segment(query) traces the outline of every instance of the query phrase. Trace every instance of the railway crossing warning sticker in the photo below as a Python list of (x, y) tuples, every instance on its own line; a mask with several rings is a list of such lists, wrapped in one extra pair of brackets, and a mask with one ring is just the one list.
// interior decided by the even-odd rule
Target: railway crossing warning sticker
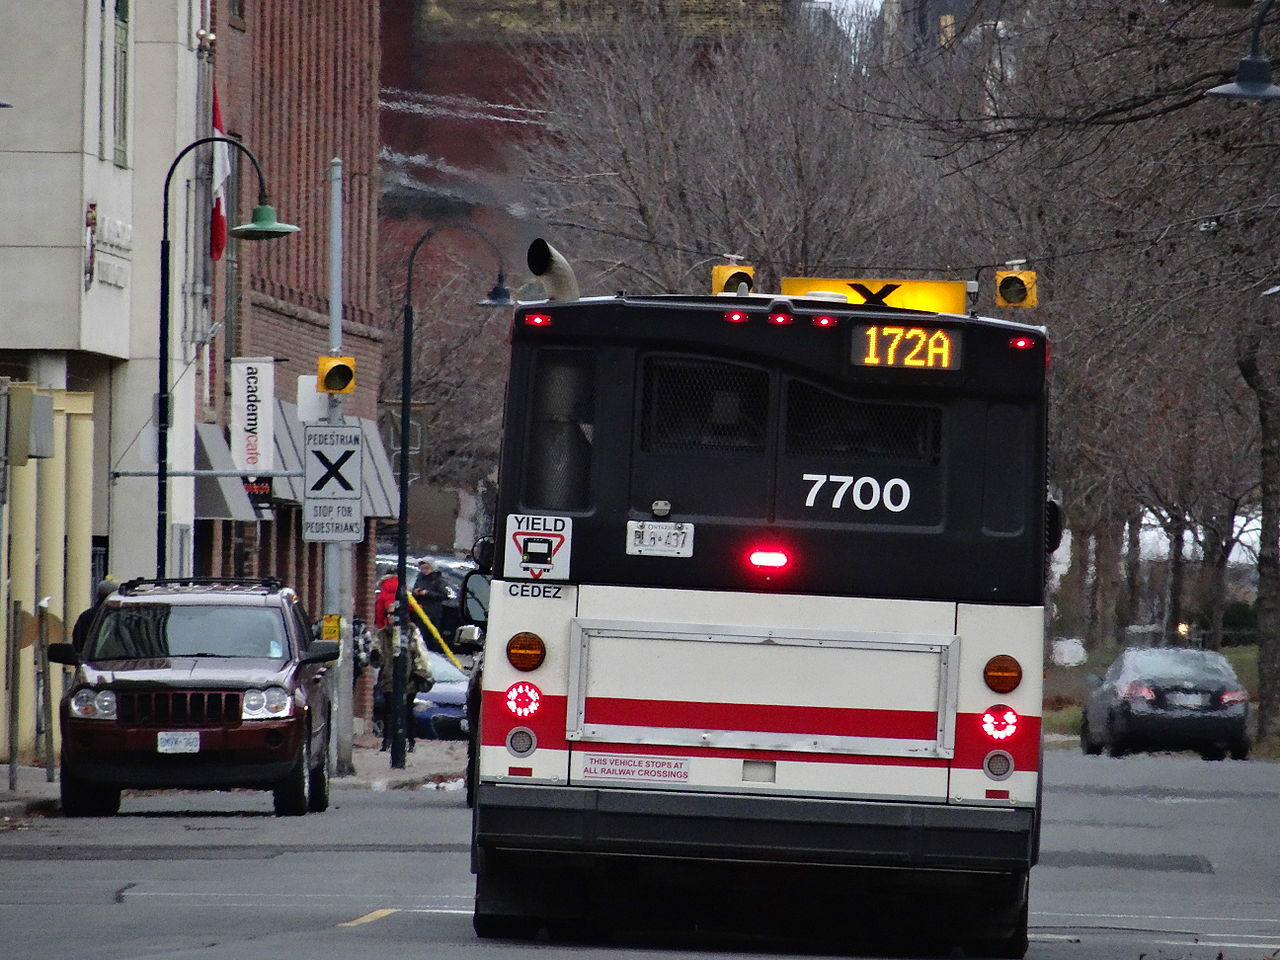
[(634, 782), (669, 783), (688, 783), (690, 775), (690, 757), (683, 757), (583, 753), (583, 779), (624, 780)]
[(568, 580), (570, 575), (572, 519), (558, 516), (513, 515), (507, 517), (504, 572), (507, 579), (523, 579)]

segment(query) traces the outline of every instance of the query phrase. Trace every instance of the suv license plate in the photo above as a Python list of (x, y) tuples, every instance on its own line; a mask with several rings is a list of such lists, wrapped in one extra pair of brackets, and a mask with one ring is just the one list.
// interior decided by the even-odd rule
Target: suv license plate
[(200, 748), (200, 734), (197, 730), (190, 732), (157, 732), (157, 753), (198, 753)]
[(677, 557), (691, 557), (693, 551), (694, 525), (689, 523), (643, 521), (627, 521), (627, 531), (626, 554), (639, 555)]

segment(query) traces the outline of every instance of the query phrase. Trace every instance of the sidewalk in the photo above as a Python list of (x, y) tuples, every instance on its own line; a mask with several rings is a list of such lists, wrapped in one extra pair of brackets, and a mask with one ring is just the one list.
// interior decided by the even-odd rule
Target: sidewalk
[[(390, 769), (390, 752), (381, 752), (379, 739), (372, 736), (357, 736), (354, 742), (353, 755), (354, 775), (332, 778), (331, 788), (335, 790), (362, 789), (375, 790), (429, 788), (460, 789), (466, 764), (466, 741), (417, 740), (415, 751), (406, 754), (405, 769)], [(56, 813), (58, 809), (59, 788), (56, 772), (54, 782), (49, 782), (44, 767), (18, 766), (17, 771), (17, 790), (9, 791), (9, 764), (0, 764), (0, 821), (36, 814)]]

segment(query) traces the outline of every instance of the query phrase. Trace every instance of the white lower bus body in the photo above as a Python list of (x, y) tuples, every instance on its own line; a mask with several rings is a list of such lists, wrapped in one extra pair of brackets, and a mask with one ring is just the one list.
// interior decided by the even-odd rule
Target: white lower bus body
[[(474, 860), (478, 875), (477, 919), (545, 918), (564, 909), (564, 903), (538, 901), (515, 876), (526, 859), (544, 872), (618, 858), (657, 858), (669, 861), (884, 869), (991, 880), (1014, 890), (1025, 939), (1025, 880), (1037, 854), (1044, 607), (495, 580), (492, 586), (478, 752)], [(546, 661), (530, 672), (508, 663), (505, 644), (519, 632), (534, 632), (546, 643)], [(1014, 656), (1024, 669), (1016, 689), (998, 695), (984, 682), (984, 665), (998, 655)]]

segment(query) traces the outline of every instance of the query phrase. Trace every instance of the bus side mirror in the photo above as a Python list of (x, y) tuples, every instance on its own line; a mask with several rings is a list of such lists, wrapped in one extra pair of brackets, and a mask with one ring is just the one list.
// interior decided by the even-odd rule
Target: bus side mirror
[(1046, 507), (1045, 546), (1047, 554), (1055, 552), (1061, 544), (1063, 536), (1063, 513), (1061, 505), (1053, 500), (1046, 500)]
[(477, 538), (471, 549), (471, 557), (476, 564), (479, 572), (487, 574), (492, 572), (494, 556), (494, 539), (491, 535)]

